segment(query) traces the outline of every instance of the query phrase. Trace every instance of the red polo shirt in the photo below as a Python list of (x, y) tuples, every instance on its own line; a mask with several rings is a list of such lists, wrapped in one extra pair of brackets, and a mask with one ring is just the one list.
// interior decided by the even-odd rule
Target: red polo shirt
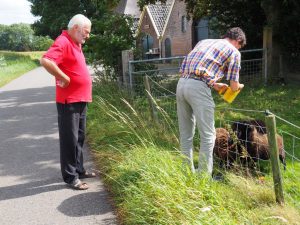
[(59, 68), (67, 75), (70, 77), (70, 85), (66, 88), (62, 88), (56, 85), (56, 102), (66, 104), (64, 103), (85, 102), (92, 102), (92, 82), (81, 47), (81, 45), (77, 45), (72, 39), (69, 35), (67, 31), (63, 31), (61, 35), (57, 38), (53, 44), (43, 56), (43, 57), (48, 59), (56, 63)]

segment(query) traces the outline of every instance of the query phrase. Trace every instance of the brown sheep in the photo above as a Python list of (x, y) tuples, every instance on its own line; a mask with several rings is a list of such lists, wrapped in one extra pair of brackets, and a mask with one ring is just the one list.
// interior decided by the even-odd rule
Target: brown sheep
[(250, 133), (251, 133), (251, 125), (256, 127), (258, 132), (258, 133), (265, 134), (267, 133), (265, 123), (261, 120), (250, 120), (246, 121), (237, 121), (233, 123), (231, 127), (232, 127), (233, 133), (234, 131), (237, 137), (240, 141), (243, 146), (247, 148), (250, 142), (248, 141)]
[(236, 146), (234, 143), (232, 138), (231, 137), (229, 132), (224, 128), (216, 128), (216, 137), (215, 141), (214, 150), (213, 151), (215, 156), (220, 159), (220, 165), (221, 167), (225, 161), (225, 164), (227, 168), (231, 166), (233, 161), (236, 160), (237, 155), (236, 150)]
[[(256, 162), (260, 159), (267, 160), (270, 158), (269, 151), (269, 146), (268, 142), (266, 126), (263, 120), (249, 120), (247, 121), (240, 121), (232, 123), (232, 129), (235, 133), (240, 143), (238, 146), (240, 153), (243, 146), (246, 149), (251, 159)], [(277, 142), (279, 150), (279, 157), (284, 166), (284, 170), (286, 168), (285, 155), (283, 144), (283, 140), (281, 136), (277, 134)], [(248, 161), (246, 158), (242, 160)]]
[[(250, 156), (256, 161), (259, 159), (266, 160), (270, 159), (269, 141), (268, 140), (267, 134), (263, 134), (258, 132), (256, 127), (252, 125), (250, 125), (250, 130), (248, 138), (248, 142), (249, 142), (247, 150)], [(278, 134), (276, 134), (276, 138), (279, 152), (279, 157), (284, 166), (284, 169), (286, 169), (285, 154), (283, 143), (283, 138)]]

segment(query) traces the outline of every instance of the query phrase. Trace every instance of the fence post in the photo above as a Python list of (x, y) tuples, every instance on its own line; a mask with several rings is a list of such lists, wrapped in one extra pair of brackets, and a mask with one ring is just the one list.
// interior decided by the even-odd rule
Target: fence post
[(145, 87), (148, 100), (150, 108), (151, 115), (152, 119), (156, 122), (158, 122), (158, 118), (157, 111), (155, 105), (154, 101), (153, 103), (153, 98), (151, 94), (151, 90), (148, 76), (146, 76), (148, 75), (144, 76), (144, 83)]
[(129, 61), (133, 60), (134, 59), (133, 56), (133, 51), (131, 50), (126, 50), (122, 51), (122, 70), (123, 74), (122, 81), (123, 87), (124, 85), (127, 89), (129, 85)]
[(268, 70), (268, 50), (266, 47), (263, 51), (264, 55), (264, 85), (267, 86)]
[(273, 176), (274, 187), (276, 198), (276, 202), (282, 205), (284, 204), (283, 188), (282, 179), (280, 171), (279, 157), (277, 140), (276, 135), (276, 125), (275, 116), (273, 115), (267, 115), (266, 118), (266, 122), (267, 130), (268, 140), (270, 151), (270, 155), (272, 168)]
[(267, 26), (268, 27), (264, 27), (263, 34), (263, 49), (266, 49), (266, 67), (265, 69), (267, 73), (267, 78), (271, 79), (272, 74), (271, 74), (273, 70), (272, 71), (272, 66), (274, 62), (273, 61), (273, 53), (274, 55), (273, 48), (273, 40), (272, 35), (273, 37), (273, 32), (272, 28)]
[(133, 79), (132, 78), (133, 66), (131, 61), (128, 62), (129, 74), (129, 86), (132, 92), (133, 88)]

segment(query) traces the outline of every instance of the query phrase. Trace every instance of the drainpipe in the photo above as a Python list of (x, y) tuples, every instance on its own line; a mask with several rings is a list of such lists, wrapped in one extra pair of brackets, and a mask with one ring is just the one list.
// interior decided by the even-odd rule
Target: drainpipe
[(162, 57), (162, 38), (160, 35), (159, 40), (159, 45), (160, 55), (159, 53), (161, 59)]

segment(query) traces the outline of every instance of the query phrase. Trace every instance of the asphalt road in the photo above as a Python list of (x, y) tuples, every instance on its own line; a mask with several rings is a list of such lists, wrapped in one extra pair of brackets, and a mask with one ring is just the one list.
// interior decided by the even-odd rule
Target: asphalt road
[[(111, 206), (108, 195), (99, 177), (86, 180), (90, 187), (87, 191), (78, 191), (67, 188), (62, 181), (60, 170), (57, 119), (57, 115), (55, 103), (55, 95), (54, 78), (46, 72), (43, 68), (39, 67), (13, 81), (0, 89), (0, 225), (63, 225), (100, 224), (109, 225), (116, 224), (116, 217)], [(86, 146), (85, 151), (85, 164), (88, 169), (95, 169)]]

